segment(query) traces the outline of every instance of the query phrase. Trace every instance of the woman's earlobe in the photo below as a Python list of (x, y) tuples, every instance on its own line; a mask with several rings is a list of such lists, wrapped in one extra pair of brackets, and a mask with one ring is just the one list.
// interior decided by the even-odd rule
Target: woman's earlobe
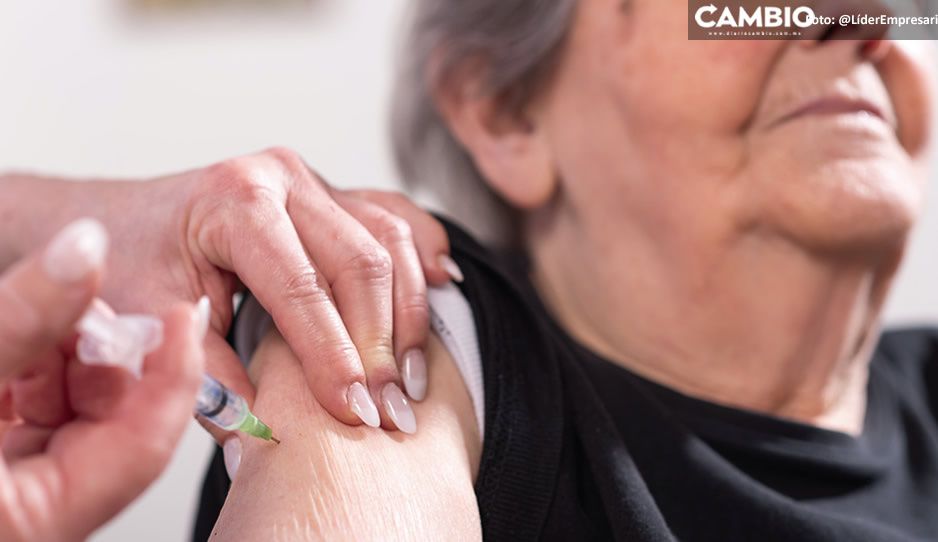
[(532, 123), (530, 129), (526, 127), (512, 134), (504, 134), (491, 142), (492, 148), (476, 159), (476, 163), (486, 180), (495, 191), (511, 205), (520, 209), (531, 210), (539, 208), (547, 204), (553, 196), (557, 188), (557, 176), (551, 151), (544, 134), (540, 133), (537, 126)]

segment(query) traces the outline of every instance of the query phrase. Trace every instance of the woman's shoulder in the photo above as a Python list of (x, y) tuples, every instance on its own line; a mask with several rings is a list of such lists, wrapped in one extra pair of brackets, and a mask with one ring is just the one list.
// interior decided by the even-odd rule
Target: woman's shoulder
[(884, 330), (879, 339), (876, 350), (884, 358), (894, 365), (915, 366), (921, 366), (928, 363), (933, 363), (938, 357), (938, 325), (920, 325), (916, 326), (895, 327)]
[(448, 235), (452, 257), (456, 260), (465, 277), (467, 270), (471, 274), (489, 283), (489, 287), (499, 286), (518, 290), (524, 285), (518, 282), (523, 276), (526, 266), (522, 251), (514, 249), (511, 245), (502, 245), (484, 244), (471, 235), (468, 231), (458, 224), (441, 216), (437, 216), (444, 227)]
[[(458, 297), (465, 302), (475, 335), (478, 354), (482, 367), (485, 402), (485, 427), (491, 420), (491, 415), (501, 407), (500, 400), (514, 401), (516, 395), (558, 396), (560, 384), (561, 361), (567, 346), (537, 295), (528, 277), (527, 263), (520, 252), (483, 246), (463, 230), (450, 222), (444, 222), (451, 241), (451, 255), (463, 271), (464, 280), (458, 284)], [(556, 401), (548, 410), (556, 410)]]
[(529, 266), (527, 258), (523, 251), (515, 248), (487, 246), (480, 243), (458, 225), (441, 218), (450, 239), (451, 255), (462, 271), (464, 279), (458, 286), (460, 291), (470, 305), (475, 320), (480, 342), (484, 343), (488, 339), (498, 340), (500, 347), (504, 342), (505, 332), (509, 330), (517, 335), (512, 340), (542, 343), (556, 335), (554, 327), (529, 278)]
[(894, 381), (897, 392), (904, 397), (924, 396), (928, 402), (938, 404), (938, 326), (928, 325), (889, 328), (880, 335), (871, 367), (871, 377), (878, 375), (887, 375)]
[(536, 539), (546, 519), (556, 486), (565, 431), (564, 421), (568, 405), (566, 390), (572, 383), (566, 377), (570, 349), (553, 325), (528, 279), (526, 261), (520, 253), (483, 246), (455, 224), (443, 220), (451, 242), (451, 255), (463, 271), (464, 281), (457, 286), (471, 309), (482, 367), (484, 393), (484, 437), (480, 462), (475, 484), (485, 538)]

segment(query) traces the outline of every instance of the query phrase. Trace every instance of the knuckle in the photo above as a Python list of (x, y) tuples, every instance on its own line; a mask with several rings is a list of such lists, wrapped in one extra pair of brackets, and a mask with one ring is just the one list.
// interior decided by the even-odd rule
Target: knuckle
[(286, 146), (275, 146), (264, 150), (261, 154), (283, 165), (291, 168), (298, 163), (302, 163), (302, 158), (298, 152)]
[(354, 276), (367, 280), (384, 280), (392, 278), (393, 270), (393, 263), (389, 252), (383, 247), (377, 244), (359, 251), (356, 255), (349, 259), (344, 269)]
[(361, 378), (362, 374), (358, 351), (350, 342), (330, 337), (326, 337), (321, 334), (313, 334), (313, 348), (314, 356), (313, 363), (305, 364), (307, 370), (324, 373), (341, 382), (349, 382)]
[(390, 212), (399, 212), (415, 206), (408, 197), (399, 191), (374, 189), (361, 189), (359, 190), (350, 190), (345, 193), (378, 206)]
[(372, 343), (360, 348), (359, 352), (363, 360), (368, 360), (370, 367), (376, 368), (389, 365), (394, 366), (394, 352), (391, 338), (385, 334), (380, 334)]
[(366, 377), (371, 388), (380, 392), (380, 384), (398, 381), (400, 377), (399, 369), (395, 363), (391, 362), (366, 368)]
[(305, 188), (323, 188), (327, 186), (326, 181), (317, 172), (310, 168), (299, 152), (289, 148), (278, 146), (265, 150), (262, 154), (279, 167), (291, 181)]
[(380, 202), (386, 205), (393, 206), (395, 205), (410, 204), (410, 200), (400, 192), (395, 190), (368, 189), (361, 191), (364, 196), (369, 198), (376, 202)]
[(283, 286), (283, 294), (286, 299), (291, 305), (296, 306), (312, 304), (316, 305), (324, 303), (332, 303), (327, 289), (320, 281), (320, 276), (315, 270), (309, 269), (290, 274), (287, 278)]
[(397, 300), (395, 303), (395, 319), (399, 326), (404, 326), (411, 327), (411, 332), (421, 332), (429, 327), (430, 315), (430, 311), (426, 295), (422, 294), (414, 294)]
[(271, 175), (270, 166), (254, 157), (239, 157), (223, 161), (210, 167), (208, 172), (207, 191), (214, 198), (220, 197), (235, 203), (251, 207), (281, 200), (282, 189), (278, 189), (277, 183), (273, 183), (270, 179), (276, 179), (277, 175)]
[(378, 205), (381, 205), (381, 201), (383, 197), (387, 192), (382, 190), (374, 189), (347, 189), (342, 192), (351, 197), (359, 199)]
[(366, 189), (346, 188), (337, 191), (349, 198), (357, 199), (374, 203), (371, 199), (371, 194), (374, 190)]
[(401, 192), (397, 191), (386, 191), (381, 194), (394, 204), (400, 207), (415, 207), (411, 199)]
[(412, 230), (410, 224), (405, 220), (389, 212), (381, 212), (375, 216), (376, 223), (375, 228), (376, 238), (385, 245), (403, 243), (411, 243), (413, 238)]

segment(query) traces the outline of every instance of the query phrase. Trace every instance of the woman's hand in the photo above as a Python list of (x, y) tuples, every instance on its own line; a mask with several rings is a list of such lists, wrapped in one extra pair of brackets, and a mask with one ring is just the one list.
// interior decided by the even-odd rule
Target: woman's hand
[[(56, 184), (43, 199), (52, 201), (68, 198), (70, 211), (98, 217), (112, 231), (114, 248), (101, 296), (119, 311), (155, 313), (181, 300), (191, 302), (207, 294), (214, 309), (207, 345), (208, 371), (252, 402), (254, 392), (237, 357), (224, 340), (232, 319), (231, 297), (246, 285), (270, 314), (299, 359), (311, 390), (328, 412), (344, 423), (378, 425), (379, 403), (405, 400), (399, 389), (401, 383), (413, 399), (422, 399), (426, 391), (426, 367), (423, 351), (429, 328), (426, 283), (440, 284), (459, 274), (448, 258), (448, 241), (441, 225), (402, 197), (389, 194), (340, 192), (329, 187), (292, 152), (278, 149), (229, 160), (210, 167), (143, 183), (100, 182)], [(35, 185), (21, 187), (12, 194), (22, 200), (35, 196)], [(384, 407), (379, 413), (385, 428), (395, 428)]]
[(4, 433), (4, 457), (0, 462), (0, 541), (82, 540), (139, 495), (166, 466), (191, 413), (203, 363), (202, 341), (205, 322), (198, 322), (192, 307), (178, 307), (166, 313), (163, 346), (146, 360), (142, 379), (138, 382), (121, 369), (79, 364), (74, 359), (75, 323), (86, 310), (96, 290), (107, 247), (107, 237), (101, 225), (91, 220), (78, 221), (57, 236), (42, 255), (29, 256), (0, 277), (0, 387), (18, 420)]

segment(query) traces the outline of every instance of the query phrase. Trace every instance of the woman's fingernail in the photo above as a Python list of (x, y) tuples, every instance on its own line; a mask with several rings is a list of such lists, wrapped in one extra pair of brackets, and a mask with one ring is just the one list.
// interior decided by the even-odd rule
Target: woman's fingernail
[(196, 330), (199, 338), (203, 340), (206, 336), (210, 325), (211, 311), (211, 303), (209, 297), (203, 295), (199, 300), (196, 306), (196, 310), (197, 326)]
[(77, 282), (84, 279), (92, 272), (101, 268), (106, 257), (108, 245), (108, 235), (103, 225), (95, 219), (85, 218), (71, 223), (58, 233), (50, 243), (43, 257), (43, 265), (48, 276), (54, 280), (65, 283)]
[(404, 354), (403, 359), (402, 377), (405, 389), (410, 397), (416, 401), (420, 401), (424, 399), (426, 395), (428, 379), (427, 378), (427, 367), (425, 357), (423, 353), (420, 349), (415, 348), (408, 351)]
[(380, 426), (380, 416), (377, 408), (369, 393), (362, 383), (356, 382), (349, 387), (347, 399), (351, 409), (365, 424), (371, 427), (376, 428)]
[(397, 385), (393, 383), (389, 383), (383, 388), (381, 396), (383, 404), (387, 413), (398, 429), (405, 433), (412, 434), (416, 432), (417, 427), (415, 415), (406, 398), (403, 393)]
[(461, 270), (454, 260), (447, 254), (441, 254), (438, 259), (440, 265), (448, 274), (453, 281), (459, 283), (464, 282), (464, 276)]
[(236, 437), (230, 437), (223, 443), (223, 455), (225, 467), (230, 480), (234, 478), (240, 465), (242, 446), (240, 439)]

